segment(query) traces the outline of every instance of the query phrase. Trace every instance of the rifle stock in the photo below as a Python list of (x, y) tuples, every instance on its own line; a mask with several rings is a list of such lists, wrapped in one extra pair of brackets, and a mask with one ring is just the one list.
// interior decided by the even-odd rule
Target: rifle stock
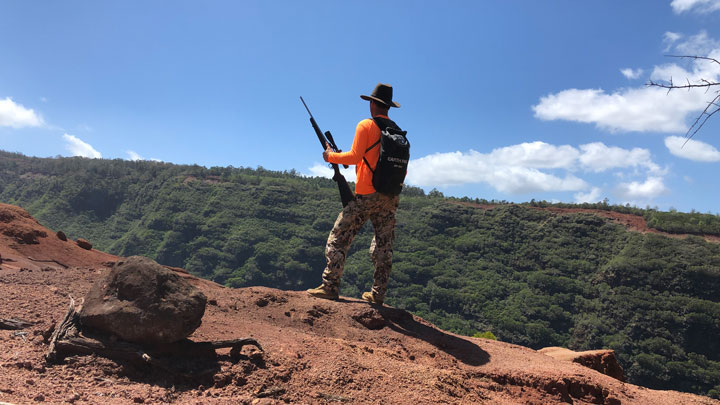
[[(341, 173), (337, 164), (330, 164), (334, 170), (333, 180), (337, 183), (339, 190), (343, 207), (347, 206), (349, 202), (356, 199), (345, 178)], [(309, 114), (311, 124), (319, 140), (324, 151), (329, 145), (333, 151), (337, 152), (339, 151), (330, 132), (328, 131), (324, 134), (323, 134), (302, 97), (299, 97)], [(347, 168), (349, 166), (343, 165)]]

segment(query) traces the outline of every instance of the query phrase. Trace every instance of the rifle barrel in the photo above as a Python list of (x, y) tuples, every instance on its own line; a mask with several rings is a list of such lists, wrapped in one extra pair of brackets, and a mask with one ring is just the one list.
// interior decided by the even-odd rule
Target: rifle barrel
[(304, 101), (304, 100), (301, 95), (300, 98), (302, 102), (309, 114), (311, 118), (313, 118), (312, 114), (309, 109), (305, 102)]
[[(334, 171), (333, 179), (338, 185), (339, 190), (343, 207), (344, 207), (351, 201), (355, 199), (354, 195), (345, 178), (340, 172), (338, 164), (331, 164)], [(336, 151), (338, 150), (333, 138), (329, 131), (323, 134), (316, 122), (302, 96), (299, 97), (309, 114), (311, 124), (323, 148), (326, 149), (328, 144)], [(348, 165), (342, 165), (347, 169)]]

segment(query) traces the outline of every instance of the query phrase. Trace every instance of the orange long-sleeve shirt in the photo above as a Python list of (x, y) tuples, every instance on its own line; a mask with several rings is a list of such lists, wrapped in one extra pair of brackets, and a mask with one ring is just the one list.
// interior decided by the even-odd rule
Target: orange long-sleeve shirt
[[(375, 193), (376, 191), (372, 184), (372, 178), (373, 174), (370, 169), (374, 170), (379, 156), (380, 149), (379, 144), (366, 153), (365, 151), (372, 145), (380, 139), (380, 129), (372, 119), (365, 119), (358, 123), (351, 150), (346, 152), (333, 152), (328, 154), (328, 161), (332, 163), (350, 165), (356, 165), (356, 180), (355, 193), (363, 195)], [(363, 156), (371, 166), (369, 169), (363, 160)], [(387, 116), (379, 115), (381, 117), (388, 118)]]

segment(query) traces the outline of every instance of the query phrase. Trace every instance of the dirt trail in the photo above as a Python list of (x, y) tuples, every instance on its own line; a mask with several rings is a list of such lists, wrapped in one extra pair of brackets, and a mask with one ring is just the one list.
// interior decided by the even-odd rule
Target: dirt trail
[[(647, 222), (644, 217), (638, 215), (621, 213), (613, 211), (580, 208), (532, 207), (527, 207), (533, 209), (549, 211), (559, 215), (575, 213), (586, 213), (596, 215), (610, 220), (626, 227), (630, 231), (663, 235), (672, 238), (680, 239), (687, 238), (691, 234), (678, 234), (665, 232), (648, 227)], [(503, 206), (502, 205), (480, 204), (465, 202), (453, 202), (453, 204), (469, 206), (488, 210)], [(712, 235), (692, 235), (702, 237), (709, 242), (720, 243), (720, 236)]]

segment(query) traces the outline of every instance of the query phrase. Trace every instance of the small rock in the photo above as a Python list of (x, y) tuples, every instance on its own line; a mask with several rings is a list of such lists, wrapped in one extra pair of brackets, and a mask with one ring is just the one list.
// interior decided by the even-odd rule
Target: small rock
[(19, 368), (23, 368), (28, 370), (32, 370), (32, 363), (28, 361), (20, 361), (15, 363), (15, 366)]
[(67, 241), (67, 237), (65, 233), (62, 231), (57, 231), (56, 235), (58, 239), (60, 239), (62, 241)]
[(217, 306), (218, 304), (217, 300), (215, 299), (211, 299), (209, 300), (208, 301), (208, 305)]
[(145, 402), (144, 398), (137, 396), (133, 398), (133, 402), (141, 404)]
[(26, 379), (26, 384), (29, 385), (33, 385), (35, 384), (34, 380), (30, 379), (28, 379), (27, 381)]
[(41, 334), (45, 343), (48, 343), (55, 329), (56, 323), (54, 318), (52, 319), (51, 319), (49, 324), (42, 330)]
[(257, 398), (250, 403), (253, 405), (273, 405), (278, 403), (279, 402), (270, 398)]
[(255, 302), (257, 306), (262, 307), (268, 306), (269, 302), (266, 298), (262, 297)]
[(76, 242), (78, 246), (86, 250), (91, 250), (93, 246), (90, 242), (82, 238), (78, 238)]
[(370, 309), (360, 310), (353, 314), (351, 317), (359, 323), (369, 329), (374, 330), (381, 329), (386, 326), (387, 322), (385, 318), (379, 312), (377, 309), (372, 308)]
[(605, 400), (605, 404), (610, 405), (621, 405), (622, 402), (617, 397), (613, 396), (608, 396)]
[(66, 401), (70, 403), (73, 403), (81, 399), (80, 395), (76, 393), (77, 394), (71, 395), (73, 396), (68, 397)]
[(230, 374), (217, 374), (213, 376), (214, 384), (215, 388), (221, 388), (226, 386), (232, 382), (232, 375)]
[(34, 401), (39, 402), (44, 402), (45, 400), (45, 398), (43, 394), (37, 394), (33, 399)]

